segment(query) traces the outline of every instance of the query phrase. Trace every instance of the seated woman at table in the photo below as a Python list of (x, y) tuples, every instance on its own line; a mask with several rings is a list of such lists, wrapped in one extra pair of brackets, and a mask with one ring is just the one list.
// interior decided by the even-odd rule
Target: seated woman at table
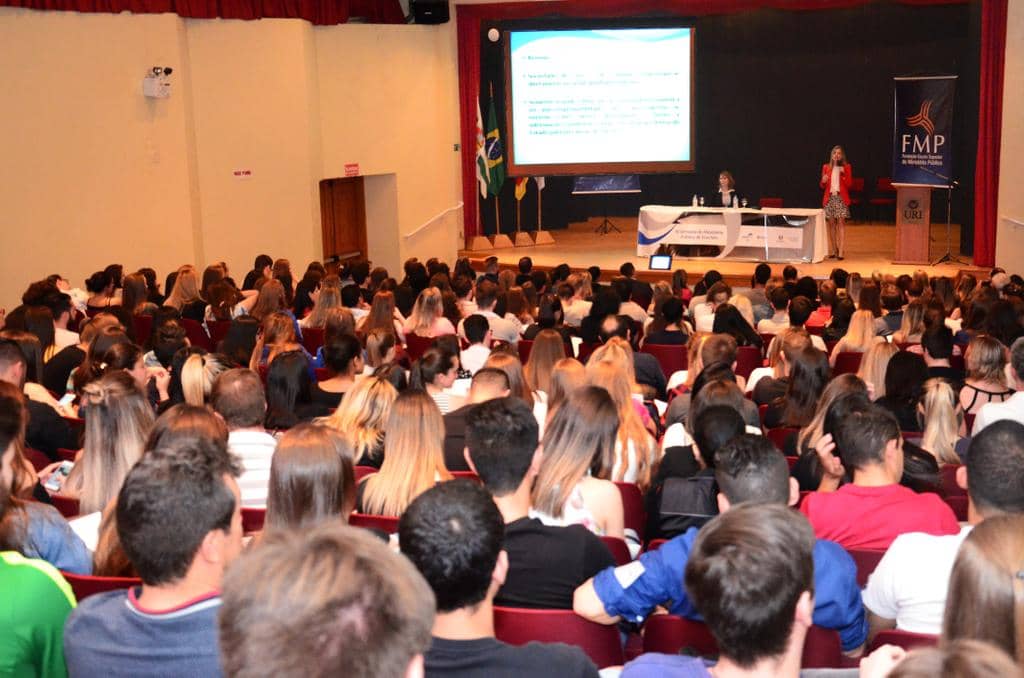
[(709, 206), (718, 207), (728, 207), (733, 206), (733, 200), (736, 199), (736, 206), (739, 206), (739, 202), (735, 188), (735, 183), (732, 173), (726, 170), (720, 172), (718, 179), (719, 184), (718, 189), (708, 202)]

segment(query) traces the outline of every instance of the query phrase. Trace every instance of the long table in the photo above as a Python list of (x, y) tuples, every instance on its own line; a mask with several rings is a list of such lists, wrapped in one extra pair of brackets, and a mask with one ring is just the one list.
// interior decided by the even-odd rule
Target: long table
[(670, 253), (678, 256), (732, 260), (784, 262), (820, 262), (826, 257), (828, 244), (823, 209), (779, 208), (729, 208), (647, 205), (640, 208), (638, 227), (637, 256), (646, 256), (659, 253)]

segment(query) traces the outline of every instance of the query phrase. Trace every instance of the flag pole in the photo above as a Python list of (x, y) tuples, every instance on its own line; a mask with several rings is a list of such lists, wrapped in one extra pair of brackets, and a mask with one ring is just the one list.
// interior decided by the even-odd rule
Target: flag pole
[(537, 229), (534, 236), (535, 244), (539, 245), (546, 244), (554, 244), (554, 240), (550, 233), (543, 230), (542, 219), (542, 201), (543, 189), (542, 191), (538, 185), (537, 210)]
[(495, 203), (496, 233), (493, 242), (493, 247), (498, 248), (513, 247), (513, 242), (508, 236), (501, 233), (500, 224), (500, 201), (499, 196), (495, 193)]

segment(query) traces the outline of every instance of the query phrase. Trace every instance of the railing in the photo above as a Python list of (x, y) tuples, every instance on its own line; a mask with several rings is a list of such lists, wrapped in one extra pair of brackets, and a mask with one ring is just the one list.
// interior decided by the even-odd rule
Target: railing
[(412, 232), (403, 236), (403, 254), (417, 256), (421, 261), (435, 256), (445, 261), (454, 261), (461, 245), (463, 233), (463, 202), (459, 203), (433, 216)]

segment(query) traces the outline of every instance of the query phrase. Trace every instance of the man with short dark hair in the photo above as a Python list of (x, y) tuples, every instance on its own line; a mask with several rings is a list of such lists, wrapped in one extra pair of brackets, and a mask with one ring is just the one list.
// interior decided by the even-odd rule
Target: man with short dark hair
[(781, 678), (795, 678), (799, 675), (804, 640), (813, 620), (815, 589), (814, 535), (807, 523), (795, 512), (781, 505), (750, 504), (737, 507), (721, 515), (704, 528), (694, 542), (685, 571), (686, 592), (702, 615), (719, 649), (719, 657), (712, 674), (703, 658), (677, 655), (646, 654), (627, 664), (622, 673), (623, 678), (675, 675), (696, 678), (715, 676), (771, 676)]
[(762, 262), (756, 266), (751, 279), (751, 288), (743, 293), (751, 303), (753, 310), (755, 324), (762, 319), (770, 317), (772, 312), (766, 293), (765, 286), (771, 278), (772, 271), (769, 264)]
[(943, 323), (935, 323), (926, 329), (922, 335), (921, 343), (925, 362), (928, 368), (928, 378), (939, 378), (948, 382), (956, 395), (963, 386), (964, 372), (951, 366), (950, 360), (953, 354), (954, 338), (952, 330)]
[(418, 496), (400, 517), (399, 530), (401, 551), (421, 573), (435, 594), (437, 611), (430, 648), (425, 657), (426, 674), (430, 676), (554, 675), (597, 677), (597, 669), (579, 648), (558, 644), (530, 643), (520, 648), (495, 640), (493, 603), (509, 571), (508, 555), (502, 550), (505, 528), (503, 517), (487, 492), (471, 481), (457, 480), (437, 485)]
[(1010, 360), (1005, 369), (1008, 385), (1017, 391), (1004, 402), (993, 401), (983, 405), (977, 413), (972, 433), (976, 435), (990, 424), (1003, 419), (1008, 419), (1024, 424), (1024, 336), (1015, 340), (1010, 350)]
[(471, 471), (465, 456), (467, 418), (475, 405), (494, 399), (508, 397), (510, 390), (509, 379), (504, 371), (494, 368), (482, 368), (473, 375), (466, 404), (456, 410), (443, 415), (445, 429), (444, 448), (445, 467), (450, 471)]
[(157, 449), (147, 451), (129, 472), (116, 500), (117, 535), (127, 556), (142, 581), (142, 587), (97, 594), (83, 601), (67, 620), (64, 639), (66, 661), (71, 676), (220, 676), (221, 668), (216, 632), (217, 616), (221, 603), (219, 592), (224, 569), (242, 550), (242, 530), (239, 490), (235, 479), (241, 470), (222, 440), (187, 433), (177, 436), (165, 435)]
[[(598, 623), (614, 623), (621, 619), (639, 623), (659, 606), (666, 606), (670, 613), (697, 620), (702, 619), (683, 586), (683, 575), (699, 532), (695, 526), (664, 544), (657, 550), (642, 554), (636, 564), (606, 569), (577, 589), (574, 596), (574, 609), (578, 614)], [(794, 505), (799, 497), (796, 481), (790, 478), (785, 459), (766, 438), (750, 434), (742, 434), (721, 447), (716, 454), (716, 466), (713, 471), (718, 486), (717, 503), (722, 514), (739, 505), (758, 503), (784, 505)], [(853, 652), (864, 644), (867, 632), (853, 560), (841, 547), (831, 542), (819, 540), (814, 544), (815, 579), (814, 624), (839, 631), (844, 651)]]
[(262, 382), (258, 374), (250, 369), (231, 369), (220, 374), (213, 383), (210, 398), (210, 406), (225, 422), (229, 428), (228, 450), (239, 459), (243, 470), (238, 482), (243, 506), (263, 508), (266, 504), (272, 457), (276, 449), (277, 439), (264, 428), (267, 405)]
[(642, 323), (646, 321), (647, 317), (647, 311), (645, 307), (637, 303), (634, 299), (634, 289), (631, 279), (624, 277), (617, 277), (612, 282), (611, 286), (618, 296), (620, 301), (620, 305), (617, 314), (625, 316), (638, 323)]
[(491, 352), (492, 331), (488, 319), (481, 314), (473, 314), (463, 319), (463, 331), (470, 346), (460, 351), (460, 364), (463, 370), (467, 371), (471, 374), (475, 374), (485, 363)]
[(836, 283), (830, 279), (823, 280), (819, 287), (819, 305), (810, 316), (805, 324), (806, 327), (822, 328), (831, 320), (832, 312), (832, 307), (838, 302), (838, 296)]
[(474, 284), (472, 280), (465, 276), (458, 276), (452, 283), (453, 291), (457, 297), (456, 304), (461, 317), (465, 318), (476, 313), (478, 309), (477, 305), (473, 299), (474, 288)]
[(557, 609), (571, 609), (573, 592), (578, 585), (614, 562), (612, 555), (598, 537), (581, 525), (562, 527), (548, 526), (530, 515), (532, 486), (541, 462), (542, 451), (538, 443), (538, 424), (529, 406), (517, 398), (506, 397), (488, 401), (476, 406), (467, 418), (465, 455), (471, 468), (476, 471), (502, 514), (505, 524), (505, 550), (508, 554), (509, 568), (504, 584), (496, 594), (496, 604), (514, 607)]
[[(476, 286), (476, 302), (478, 309), (476, 313), (486, 318), (490, 326), (493, 338), (514, 345), (518, 343), (519, 333), (516, 325), (509, 320), (496, 314), (494, 310), (497, 301), (499, 289), (497, 284), (487, 279), (481, 279)], [(458, 335), (466, 339), (464, 328), (465, 318), (459, 322)]]
[[(898, 535), (910, 532), (923, 532), (935, 535), (957, 534), (959, 525), (951, 509), (934, 493), (919, 494), (899, 484), (904, 465), (903, 440), (895, 416), (876, 405), (869, 405), (866, 409), (849, 414), (840, 424), (835, 443), (819, 452), (827, 478), (834, 486), (849, 468), (854, 480), (832, 492), (815, 491), (803, 499), (800, 509), (810, 521), (818, 538), (835, 541), (848, 549), (886, 549)], [(833, 458), (831, 452), (835, 448), (839, 449), (841, 463)]]
[(791, 265), (786, 265), (783, 270), (783, 286), (789, 294), (791, 298), (798, 295), (797, 286), (798, 272), (795, 266)]
[[(262, 253), (255, 258), (253, 270), (247, 273), (243, 281), (242, 290), (251, 290), (256, 289), (256, 284), (259, 279), (270, 279), (272, 276), (273, 259), (268, 255)], [(171, 290), (166, 288), (165, 292), (169, 294)]]
[(957, 468), (957, 483), (968, 492), (968, 524), (953, 535), (937, 536), (917, 532), (901, 535), (895, 539), (869, 579), (863, 597), (869, 620), (872, 638), (878, 631), (894, 628), (915, 633), (940, 634), (949, 579), (957, 552), (973, 526), (992, 516), (1024, 513), (1024, 424), (1003, 420), (989, 426), (971, 440), (966, 465)]
[(531, 280), (531, 275), (533, 268), (533, 263), (531, 258), (527, 256), (520, 258), (518, 265), (519, 272), (516, 277), (515, 283), (517, 286), (521, 286)]
[(366, 316), (369, 312), (363, 301), (361, 288), (356, 283), (343, 286), (340, 293), (342, 305), (352, 313), (353, 318), (357, 323)]
[[(789, 327), (796, 330), (805, 331), (805, 325), (809, 318), (813, 310), (813, 303), (807, 297), (801, 296), (797, 296), (790, 301), (788, 308)], [(820, 351), (827, 352), (826, 344), (820, 336), (814, 335), (810, 335), (811, 344)]]
[(365, 678), (381, 676), (416, 678), (423, 675), (423, 656), (429, 646), (434, 614), (434, 595), (416, 569), (370, 533), (335, 522), (309, 530), (276, 530), (268, 533), (258, 546), (250, 549), (227, 571), (219, 623), (219, 638), (225, 673), (230, 676), (291, 676)]

